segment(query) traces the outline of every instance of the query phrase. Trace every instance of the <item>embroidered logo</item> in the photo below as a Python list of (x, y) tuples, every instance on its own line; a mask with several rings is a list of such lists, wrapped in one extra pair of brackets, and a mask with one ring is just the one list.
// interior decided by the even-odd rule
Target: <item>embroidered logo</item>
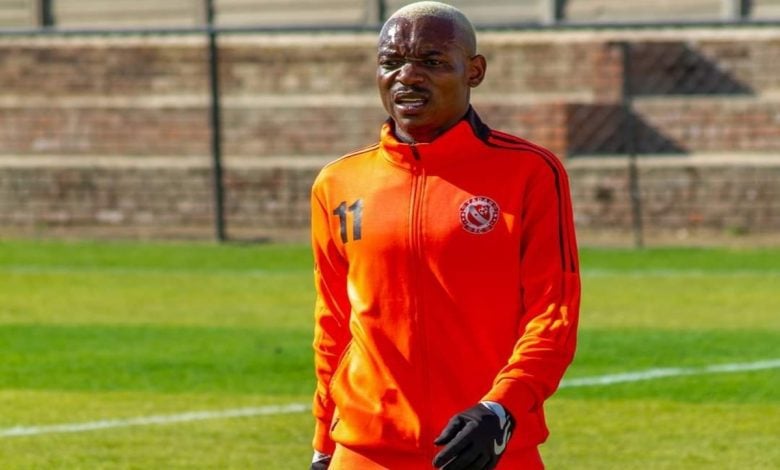
[(488, 232), (493, 229), (498, 220), (500, 211), (496, 202), (487, 197), (482, 196), (478, 196), (465, 201), (460, 208), (460, 219), (465, 230), (472, 233), (481, 234)]

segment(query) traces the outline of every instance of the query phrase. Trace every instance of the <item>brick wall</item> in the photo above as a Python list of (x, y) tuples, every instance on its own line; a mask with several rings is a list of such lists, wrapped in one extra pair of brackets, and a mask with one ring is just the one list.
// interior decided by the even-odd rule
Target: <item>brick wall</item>
[[(637, 92), (633, 113), (641, 156), (646, 221), (649, 227), (673, 230), (703, 228), (760, 232), (778, 231), (780, 147), (780, 33), (768, 30), (690, 31), (483, 33), (480, 46), (488, 59), (488, 79), (474, 93), (474, 104), (488, 124), (543, 144), (566, 159), (572, 175), (578, 226), (590, 230), (625, 230), (630, 224), (625, 164), (613, 156), (628, 149), (620, 94), (623, 78), (621, 51), (611, 43), (628, 39), (634, 40), (632, 81)], [(212, 219), (210, 163), (209, 103), (205, 41), (195, 37), (53, 38), (0, 38), (0, 234), (22, 232), (45, 234), (101, 232), (122, 236), (210, 236)], [(318, 168), (327, 160), (375, 141), (384, 115), (374, 89), (374, 35), (318, 35), (225, 36), (220, 39), (228, 231), (248, 236), (305, 229), (308, 219), (308, 188)], [(686, 204), (668, 204), (686, 187)]]
[[(211, 238), (213, 231), (212, 179), (208, 160), (201, 158), (167, 158), (151, 157), (141, 160), (130, 158), (95, 159), (47, 158), (9, 159), (0, 157), (0, 234), (49, 236), (54, 235), (76, 236), (80, 235), (157, 238)], [(224, 175), (226, 192), (225, 209), (227, 222), (232, 234), (244, 238), (293, 237), (298, 240), (305, 239), (308, 222), (310, 184), (323, 162), (315, 160), (286, 166), (283, 162), (266, 164), (243, 160), (231, 160)]]
[[(649, 158), (638, 162), (639, 187), (642, 203), (642, 222), (648, 231), (687, 234), (701, 231), (723, 235), (737, 235), (755, 233), (777, 233), (780, 229), (780, 167), (774, 157), (748, 158), (736, 161), (726, 156), (719, 157), (692, 157), (672, 162), (665, 158)], [(632, 226), (632, 209), (628, 196), (628, 165), (626, 161), (587, 158), (570, 162), (569, 170), (578, 228), (586, 231), (609, 229), (623, 232)]]

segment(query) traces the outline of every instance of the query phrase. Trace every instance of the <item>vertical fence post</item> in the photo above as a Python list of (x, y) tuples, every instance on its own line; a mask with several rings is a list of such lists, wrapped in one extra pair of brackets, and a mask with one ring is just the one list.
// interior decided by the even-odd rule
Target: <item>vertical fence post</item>
[(753, 0), (721, 0), (721, 15), (724, 21), (741, 21), (749, 19), (751, 15)]
[(215, 234), (217, 241), (221, 242), (226, 240), (224, 207), (224, 193), (222, 159), (222, 152), (221, 111), (220, 96), (217, 33), (214, 27), (214, 0), (205, 0), (206, 20), (208, 35), (210, 92), (211, 103), (210, 110), (212, 169), (212, 174), (214, 206)]
[(752, 15), (753, 0), (740, 0), (739, 10), (740, 20), (749, 20)]
[(39, 0), (38, 8), (39, 16), (39, 20), (40, 26), (45, 27), (51, 27), (55, 25), (55, 20), (53, 8), (53, 0)]
[(566, 5), (568, 0), (555, 0), (555, 24), (560, 23), (566, 19)]
[(387, 7), (386, 0), (377, 0), (377, 8), (378, 24), (381, 25), (384, 23), (387, 18)]
[(635, 248), (644, 248), (642, 212), (642, 204), (640, 190), (637, 157), (638, 153), (636, 119), (633, 109), (632, 60), (632, 44), (628, 42), (621, 42), (623, 69), (622, 103), (626, 144), (626, 151), (628, 155), (629, 191), (632, 213), (632, 223)]
[(369, 25), (382, 25), (386, 19), (387, 13), (387, 7), (386, 0), (364, 0), (364, 14), (365, 22)]

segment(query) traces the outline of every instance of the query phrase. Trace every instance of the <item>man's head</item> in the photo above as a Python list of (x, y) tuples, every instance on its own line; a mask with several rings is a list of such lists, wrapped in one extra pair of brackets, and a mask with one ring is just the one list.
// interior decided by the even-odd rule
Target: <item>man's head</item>
[(442, 3), (425, 1), (412, 4), (399, 10), (387, 20), (380, 33), (378, 48), (377, 82), (383, 105), (396, 124), (396, 134), (399, 139), (409, 142), (429, 142), (457, 123), (467, 112), (470, 101), (470, 89), (479, 85), (484, 78), (486, 66), (484, 57), (476, 54), (476, 36), (472, 25), (460, 10)]

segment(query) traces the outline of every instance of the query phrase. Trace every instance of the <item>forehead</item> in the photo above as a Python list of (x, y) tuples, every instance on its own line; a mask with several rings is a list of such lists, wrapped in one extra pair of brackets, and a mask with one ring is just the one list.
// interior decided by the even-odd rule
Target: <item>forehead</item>
[(378, 45), (379, 53), (388, 52), (425, 52), (434, 51), (445, 52), (453, 48), (464, 48), (463, 41), (459, 40), (455, 25), (446, 19), (426, 16), (408, 18), (402, 17), (389, 20), (381, 32)]

